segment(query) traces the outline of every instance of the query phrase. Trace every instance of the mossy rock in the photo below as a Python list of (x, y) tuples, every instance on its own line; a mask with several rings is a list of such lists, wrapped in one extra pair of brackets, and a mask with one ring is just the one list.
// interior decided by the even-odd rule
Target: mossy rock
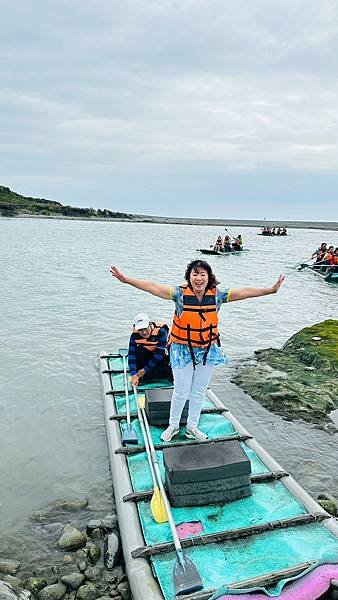
[(338, 515), (337, 514), (337, 505), (335, 501), (334, 500), (322, 499), (318, 499), (317, 501), (320, 506), (330, 514), (334, 516)]
[(274, 349), (270, 348), (256, 351), (257, 364), (245, 364), (232, 380), (255, 399), (268, 409), (289, 419), (300, 418), (305, 421), (320, 424), (331, 421), (328, 416), (338, 405), (338, 388), (337, 384), (338, 368), (338, 320), (328, 320), (313, 326), (305, 328), (290, 338), (282, 349)]
[(288, 352), (297, 357), (302, 361), (313, 366), (325, 366), (331, 370), (338, 371), (338, 320), (327, 320), (325, 321), (305, 328), (290, 338), (283, 348), (283, 350)]

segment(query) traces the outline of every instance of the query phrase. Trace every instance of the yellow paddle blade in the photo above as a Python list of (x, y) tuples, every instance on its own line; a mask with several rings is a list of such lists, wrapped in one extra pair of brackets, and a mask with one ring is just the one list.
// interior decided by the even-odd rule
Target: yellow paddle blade
[(151, 511), (155, 521), (159, 523), (167, 522), (168, 520), (167, 512), (165, 507), (161, 493), (159, 488), (155, 486), (153, 495), (150, 503)]
[(141, 410), (145, 408), (145, 397), (144, 395), (140, 396), (138, 394), (137, 401), (140, 411)]

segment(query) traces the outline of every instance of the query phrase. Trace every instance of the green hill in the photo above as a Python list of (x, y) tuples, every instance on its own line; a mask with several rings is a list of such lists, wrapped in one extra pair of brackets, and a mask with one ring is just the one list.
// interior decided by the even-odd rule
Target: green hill
[(105, 210), (90, 208), (81, 208), (63, 205), (61, 203), (41, 198), (26, 197), (10, 190), (9, 188), (0, 185), (0, 216), (14, 217), (24, 214), (29, 215), (54, 216), (65, 216), (69, 217), (96, 218), (108, 219), (117, 218), (132, 219), (132, 215), (118, 212), (114, 212), (104, 209)]

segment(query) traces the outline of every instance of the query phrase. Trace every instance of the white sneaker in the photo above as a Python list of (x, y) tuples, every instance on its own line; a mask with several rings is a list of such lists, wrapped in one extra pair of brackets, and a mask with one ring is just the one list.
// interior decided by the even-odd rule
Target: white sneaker
[(196, 427), (186, 427), (186, 437), (189, 439), (194, 439), (200, 441), (204, 441), (208, 439), (208, 436)]
[(172, 425), (169, 425), (165, 431), (161, 434), (161, 440), (165, 442), (166, 442), (170, 441), (173, 437), (179, 434), (179, 429)]

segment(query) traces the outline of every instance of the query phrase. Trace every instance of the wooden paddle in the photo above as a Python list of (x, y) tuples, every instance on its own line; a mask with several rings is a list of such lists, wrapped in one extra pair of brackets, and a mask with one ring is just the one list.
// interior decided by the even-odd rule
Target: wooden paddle
[(300, 271), (305, 268), (307, 267), (311, 267), (313, 265), (311, 264), (307, 264), (309, 261), (314, 260), (313, 255), (310, 258), (302, 260), (301, 262), (294, 266), (299, 268), (296, 270)]
[(232, 239), (236, 239), (235, 238), (229, 230), (225, 227), (224, 226), (224, 230), (229, 234)]
[(128, 354), (128, 350), (124, 349), (120, 349), (119, 354), (123, 360), (124, 382), (125, 392), (126, 406), (127, 426), (123, 433), (121, 439), (123, 447), (129, 444), (138, 444), (138, 439), (136, 431), (133, 428), (130, 421), (130, 414), (129, 397), (127, 376), (126, 361), (126, 357)]
[[(234, 241), (231, 245), (233, 245), (238, 236), (233, 236), (233, 235), (226, 227), (224, 228), (225, 230), (230, 236)], [(237, 251), (242, 251), (244, 249), (243, 246), (243, 241), (241, 245), (239, 243), (239, 250)], [(236, 251), (238, 250), (234, 250), (232, 251)]]
[(175, 547), (176, 554), (176, 558), (173, 569), (173, 579), (175, 595), (177, 596), (189, 594), (199, 591), (203, 589), (203, 585), (200, 574), (194, 563), (190, 559), (182, 548), (176, 529), (168, 499), (166, 495), (156, 454), (149, 426), (147, 418), (144, 409), (141, 409), (147, 437), (151, 452), (151, 457), (158, 485), (161, 491), (162, 497), (166, 510), (171, 531)]
[(152, 514), (156, 522), (161, 523), (168, 521), (167, 513), (159, 487), (158, 487), (151, 457), (149, 445), (142, 414), (144, 409), (145, 401), (144, 397), (139, 397), (136, 386), (133, 386), (133, 390), (138, 412), (138, 417), (144, 441), (150, 470), (153, 483), (153, 493), (150, 504)]
[(300, 265), (297, 270), (299, 271), (303, 270), (303, 269), (308, 267), (311, 268), (312, 266), (312, 264), (307, 264), (309, 260), (312, 260), (312, 256), (311, 258), (307, 259), (305, 263), (305, 261), (301, 263), (300, 264)]

